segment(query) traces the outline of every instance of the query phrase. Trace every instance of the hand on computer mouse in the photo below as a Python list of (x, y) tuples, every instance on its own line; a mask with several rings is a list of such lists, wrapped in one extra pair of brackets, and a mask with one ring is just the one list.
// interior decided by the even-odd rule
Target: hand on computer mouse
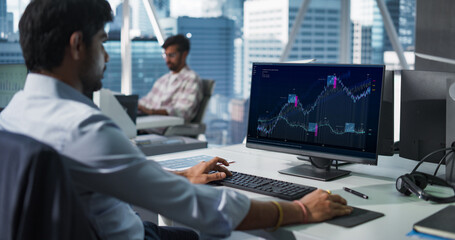
[(298, 200), (298, 201), (302, 202), (308, 211), (305, 222), (318, 222), (330, 219), (336, 216), (340, 216), (350, 214), (352, 211), (352, 207), (348, 206), (346, 200), (337, 194), (331, 194), (326, 191), (318, 189)]
[[(226, 168), (221, 165), (229, 166), (229, 162), (222, 158), (216, 157), (209, 161), (200, 163), (184, 171), (182, 175), (186, 177), (191, 182), (197, 184), (205, 184), (209, 182), (223, 179), (227, 176), (232, 176), (231, 172)], [(214, 170), (216, 172), (209, 173)]]

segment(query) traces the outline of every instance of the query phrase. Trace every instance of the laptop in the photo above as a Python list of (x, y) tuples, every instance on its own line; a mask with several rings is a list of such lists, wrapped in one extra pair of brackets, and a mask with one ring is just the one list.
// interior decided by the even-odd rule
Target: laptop
[(120, 103), (127, 113), (129, 117), (130, 117), (134, 124), (136, 124), (136, 121), (138, 109), (138, 95), (115, 95), (116, 98), (119, 103)]

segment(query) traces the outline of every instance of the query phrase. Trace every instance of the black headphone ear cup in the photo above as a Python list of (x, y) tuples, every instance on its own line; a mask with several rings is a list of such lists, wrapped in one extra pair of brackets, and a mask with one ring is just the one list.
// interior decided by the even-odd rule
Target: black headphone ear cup
[(411, 193), (406, 186), (404, 178), (408, 178), (407, 174), (405, 175), (403, 175), (397, 178), (396, 183), (396, 189), (401, 193), (407, 196), (409, 196)]
[(415, 180), (413, 180), (416, 185), (423, 190), (428, 185), (428, 181), (427, 178), (424, 174), (419, 173), (415, 173), (411, 174), (414, 179)]

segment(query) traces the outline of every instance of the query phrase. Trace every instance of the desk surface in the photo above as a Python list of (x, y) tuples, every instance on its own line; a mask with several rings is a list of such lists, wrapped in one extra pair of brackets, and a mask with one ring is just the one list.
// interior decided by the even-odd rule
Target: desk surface
[(184, 119), (179, 117), (171, 116), (155, 115), (152, 115), (148, 116), (141, 116), (137, 117), (136, 122), (136, 127), (139, 131), (141, 129), (156, 128), (167, 127), (171, 126), (180, 125), (184, 123)]
[[(156, 156), (152, 159), (160, 160), (199, 155), (203, 154), (222, 157), (236, 162), (228, 168), (235, 171), (246, 172), (255, 175), (313, 186), (323, 189), (331, 190), (334, 194), (339, 194), (347, 200), (349, 205), (384, 213), (385, 216), (352, 228), (346, 228), (325, 223), (298, 225), (283, 227), (272, 233), (262, 231), (248, 231), (248, 233), (267, 238), (288, 239), (407, 239), (406, 234), (410, 232), (414, 223), (447, 206), (447, 204), (437, 204), (421, 200), (415, 196), (407, 197), (399, 193), (395, 188), (395, 182), (396, 178), (411, 171), (417, 162), (394, 156), (390, 157), (380, 156), (377, 166), (354, 164), (344, 166), (341, 168), (352, 171), (349, 176), (326, 182), (291, 176), (278, 173), (279, 170), (306, 163), (305, 161), (297, 160), (295, 155), (272, 152), (247, 148), (243, 145), (233, 145), (228, 147), (204, 149)], [(234, 189), (245, 194), (252, 199), (265, 200), (271, 200), (271, 197)], [(342, 187), (347, 187), (368, 195), (370, 199), (364, 199), (344, 191)], [(446, 196), (453, 193), (448, 188), (426, 187), (433, 193), (442, 193)], [(436, 164), (424, 163), (418, 170), (429, 173), (434, 171)], [(445, 173), (445, 168), (441, 167), (439, 173)]]

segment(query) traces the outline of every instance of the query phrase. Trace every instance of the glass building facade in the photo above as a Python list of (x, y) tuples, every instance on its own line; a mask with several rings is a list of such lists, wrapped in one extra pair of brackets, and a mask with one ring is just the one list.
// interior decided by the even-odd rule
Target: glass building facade
[(177, 18), (169, 18), (161, 21), (161, 25), (168, 36), (178, 34), (186, 35), (190, 39), (191, 45), (190, 52), (187, 59), (188, 65), (204, 79), (213, 79), (216, 83), (214, 93), (228, 97), (231, 97), (233, 93), (234, 59), (234, 43), (235, 25), (233, 20), (224, 17), (212, 18), (202, 18), (181, 17)]
[[(161, 76), (169, 71), (162, 56), (162, 49), (159, 45), (156, 39), (134, 39), (131, 44), (132, 60), (132, 93), (137, 94), (141, 97), (147, 94), (151, 89), (155, 81)], [(109, 55), (110, 59), (107, 66), (103, 81), (103, 87), (110, 89), (113, 91), (120, 92), (121, 88), (121, 63), (120, 40), (108, 40), (105, 44), (105, 48)]]
[[(188, 60), (189, 66), (203, 78), (214, 79), (216, 83), (214, 95), (210, 102), (205, 121), (208, 127), (206, 134), (209, 143), (224, 144), (235, 143), (242, 139), (250, 89), (251, 62), (275, 62), (279, 61), (302, 2), (301, 0), (152, 0), (162, 27), (167, 36), (181, 33), (190, 37), (192, 47)], [(315, 58), (317, 63), (334, 63), (341, 62), (340, 50), (341, 24), (341, 5), (339, 0), (312, 0), (300, 27), (287, 61), (310, 59)], [(129, 0), (131, 21), (130, 36), (135, 37), (131, 44), (132, 93), (143, 97), (152, 87), (155, 80), (169, 71), (161, 56), (162, 50), (155, 38), (155, 34), (145, 10), (142, 0)], [(351, 45), (352, 62), (367, 64), (374, 63), (385, 64), (392, 48), (375, 0), (351, 0)], [(0, 0), (0, 30), (3, 34), (0, 41), (0, 63), (23, 63), (22, 53), (18, 42), (17, 23), (29, 0), (10, 1)], [(114, 22), (107, 27), (110, 39), (104, 44), (110, 56), (103, 82), (105, 87), (120, 93), (122, 67), (121, 60), (120, 31), (122, 23), (122, 0), (109, 0), (116, 15)], [(398, 34), (399, 40), (405, 51), (413, 51), (415, 42), (415, 30), (416, 0), (384, 0)], [(360, 14), (353, 14), (353, 9), (359, 9)], [(193, 7), (192, 11), (184, 9)]]
[[(248, 97), (251, 81), (251, 67), (253, 62), (277, 62), (280, 58), (285, 46), (302, 2), (302, 0), (288, 0), (284, 1), (265, 0), (261, 1), (246, 1), (244, 9), (244, 37), (245, 45), (244, 78), (244, 97)], [(314, 59), (319, 63), (335, 63), (339, 61), (340, 31), (340, 1), (336, 0), (320, 0), (311, 2), (299, 30), (287, 61)]]

